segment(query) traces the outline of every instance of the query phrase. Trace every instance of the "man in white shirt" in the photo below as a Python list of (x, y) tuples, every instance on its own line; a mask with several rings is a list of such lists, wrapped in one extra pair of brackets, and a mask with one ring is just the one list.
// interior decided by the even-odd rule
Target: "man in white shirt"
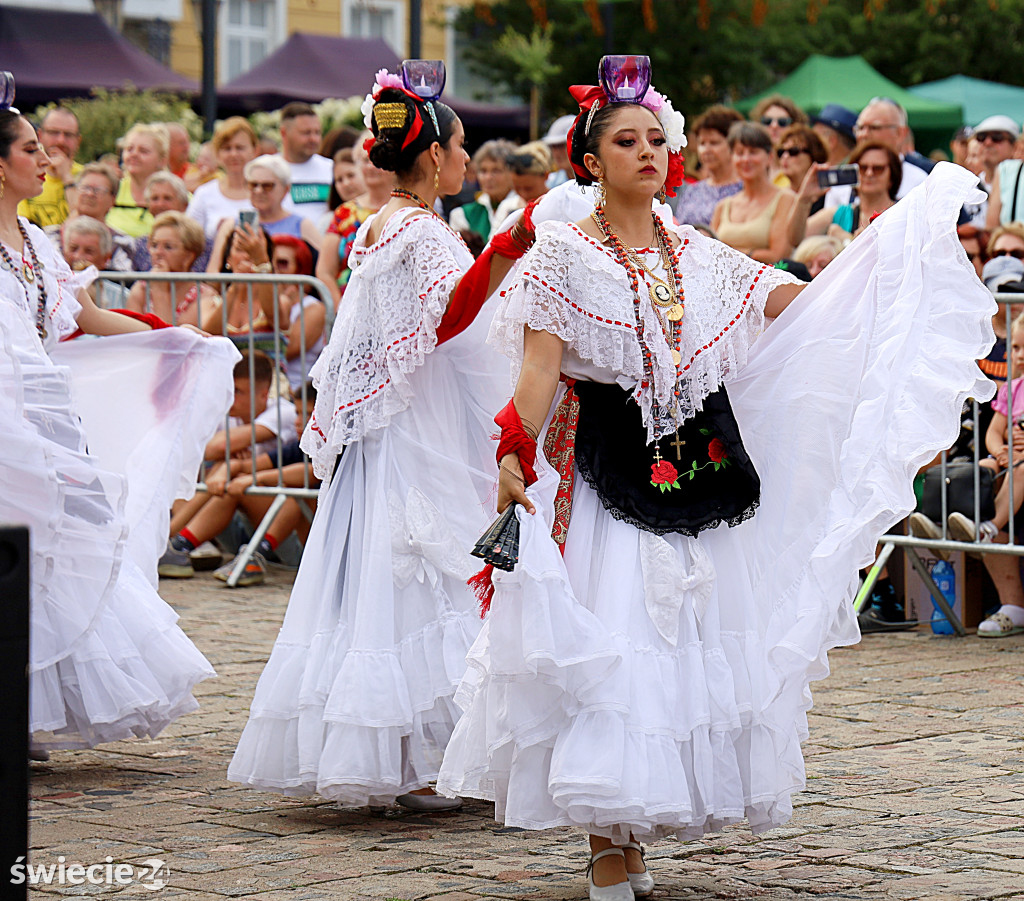
[(291, 169), (291, 188), (281, 204), (285, 209), (298, 214), (316, 223), (328, 210), (327, 201), (333, 178), (333, 162), (318, 153), (321, 142), (321, 124), (319, 118), (310, 105), (299, 102), (291, 102), (282, 109), (280, 130), (282, 143), (281, 156)]
[[(904, 152), (909, 133), (906, 112), (901, 105), (888, 98), (873, 98), (859, 115), (853, 131), (858, 142), (878, 142), (892, 149), (902, 160), (902, 179), (896, 200), (903, 198), (912, 189), (923, 182), (927, 175), (927, 169), (914, 162), (919, 154), (912, 161)], [(851, 191), (850, 186), (838, 186), (829, 190), (825, 200), (825, 207), (837, 207), (850, 203)]]

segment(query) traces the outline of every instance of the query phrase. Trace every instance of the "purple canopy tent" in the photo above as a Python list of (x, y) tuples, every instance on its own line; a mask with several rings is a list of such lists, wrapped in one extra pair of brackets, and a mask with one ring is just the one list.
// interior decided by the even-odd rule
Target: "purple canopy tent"
[(10, 70), (16, 79), (16, 106), (27, 112), (37, 105), (67, 97), (88, 96), (95, 86), (115, 90), (129, 86), (140, 90), (156, 89), (195, 94), (199, 88), (195, 82), (165, 67), (117, 33), (97, 14), (55, 11), (5, 5), (0, 7), (0, 68)]
[[(395, 72), (401, 61), (383, 39), (360, 39), (298, 33), (293, 33), (282, 46), (256, 66), (222, 86), (218, 93), (219, 115), (277, 109), (291, 101), (317, 102), (329, 97), (363, 96), (370, 90), (376, 71), (382, 68)], [(527, 130), (529, 122), (528, 107), (506, 107), (442, 97), (458, 114), (467, 128), (508, 134)]]

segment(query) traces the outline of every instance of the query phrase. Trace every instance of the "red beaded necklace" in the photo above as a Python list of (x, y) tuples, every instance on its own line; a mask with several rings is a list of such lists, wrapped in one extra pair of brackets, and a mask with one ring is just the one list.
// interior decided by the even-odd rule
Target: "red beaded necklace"
[(391, 196), (393, 197), (411, 200), (421, 208), (437, 216), (436, 210), (421, 197), (416, 193), (406, 189), (396, 188), (391, 191)]
[[(634, 313), (637, 335), (641, 350), (645, 383), (650, 386), (652, 394), (651, 414), (655, 422), (677, 413), (680, 396), (682, 320), (685, 306), (685, 297), (679, 271), (667, 232), (659, 216), (652, 211), (655, 233), (664, 268), (670, 276), (671, 284), (667, 286), (671, 297), (663, 297), (652, 288), (649, 293), (652, 306), (658, 316), (664, 339), (668, 342), (676, 369), (673, 387), (676, 410), (664, 411), (658, 401), (655, 386), (652, 350), (646, 336), (640, 289), (640, 268), (646, 270), (653, 278), (657, 278), (650, 269), (611, 229), (605, 216), (603, 205), (599, 204), (595, 208), (592, 215), (607, 242), (612, 245), (618, 262), (627, 271), (634, 298)], [(664, 463), (658, 446), (655, 442), (652, 485), (667, 491), (678, 487), (677, 473), (671, 464)], [(667, 465), (672, 478), (667, 480), (661, 469)], [(663, 319), (663, 311), (658, 307), (666, 307)]]
[(450, 225), (444, 218), (437, 213), (435, 209), (416, 193), (406, 189), (396, 188), (391, 191), (391, 196), (397, 198), (408, 199), (440, 220), (449, 231), (458, 238), (461, 243), (468, 251), (469, 249), (461, 235), (454, 229)]
[[(681, 358), (682, 319), (685, 307), (685, 295), (676, 260), (671, 250), (671, 242), (662, 221), (658, 215), (652, 212), (656, 237), (663, 264), (672, 281), (669, 287), (672, 302), (662, 317), (661, 305), (651, 291), (651, 301), (661, 323), (663, 335), (672, 351), (672, 357), (677, 369), (674, 391), (677, 398), (681, 395), (678, 383)], [(597, 205), (593, 212), (593, 217), (607, 242), (611, 244), (619, 264), (623, 266), (629, 278), (634, 298), (634, 311), (636, 330), (642, 353), (645, 377), (653, 388), (653, 353), (646, 337), (640, 288), (640, 269), (652, 272), (610, 227), (605, 216), (603, 205)], [(652, 411), (660, 414), (660, 406), (655, 398)]]

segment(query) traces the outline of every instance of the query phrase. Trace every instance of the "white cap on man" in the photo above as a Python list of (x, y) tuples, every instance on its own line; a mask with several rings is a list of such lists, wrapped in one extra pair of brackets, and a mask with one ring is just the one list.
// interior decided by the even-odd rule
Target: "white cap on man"
[(572, 115), (563, 115), (555, 120), (541, 140), (548, 145), (565, 146), (566, 140), (570, 129), (576, 117)]
[(982, 134), (999, 132), (1011, 135), (1013, 139), (1017, 139), (1020, 134), (1020, 128), (1016, 122), (1008, 116), (1004, 115), (994, 115), (986, 118), (974, 128), (974, 136), (977, 137)]
[(987, 288), (995, 294), (1002, 289), (1005, 284), (1024, 281), (1024, 262), (1010, 256), (1002, 256), (991, 259), (985, 263), (983, 268), (982, 279)]

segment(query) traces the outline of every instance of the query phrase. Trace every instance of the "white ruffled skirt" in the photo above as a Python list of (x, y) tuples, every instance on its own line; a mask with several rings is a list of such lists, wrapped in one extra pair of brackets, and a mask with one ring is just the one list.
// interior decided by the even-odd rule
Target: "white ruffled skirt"
[(215, 674), (205, 659), (177, 625), (177, 617), (126, 553), (126, 481), (101, 467), (86, 450), (86, 437), (71, 401), (70, 370), (51, 362), (22, 311), (0, 302), (0, 416), (5, 425), (4, 452), (0, 459), (0, 521), (30, 527), (30, 725), (34, 744), (47, 748), (81, 748), (132, 736), (157, 735), (173, 718), (198, 707), (190, 691), (197, 682)]
[(808, 288), (754, 345), (747, 365), (727, 386), (746, 447), (762, 480), (761, 505), (753, 518), (736, 527), (721, 526), (692, 539), (672, 534), (663, 539), (612, 517), (589, 486), (577, 478), (564, 560), (550, 536), (557, 476), (544, 461), (530, 493), (539, 511), (532, 517), (521, 511), (521, 560), (513, 573), (497, 573), (491, 612), (469, 655), (470, 670), (455, 699), (465, 711), (446, 753), (437, 788), (447, 794), (494, 799), (499, 821), (528, 830), (570, 825), (623, 842), (631, 831), (639, 840), (671, 835), (688, 840), (745, 819), (755, 832), (785, 823), (792, 814), (791, 795), (805, 786), (801, 741), (806, 739), (811, 682), (828, 675), (827, 650), (860, 640), (852, 605), (858, 570), (872, 560), (878, 536), (914, 508), (912, 480), (918, 469), (955, 440), (965, 397), (988, 398), (993, 390), (974, 362), (991, 348), (993, 302), (968, 263), (952, 227), (971, 181), (947, 170), (885, 214)]
[(347, 806), (390, 803), (398, 795), (433, 782), (459, 713), (451, 699), (465, 671), (465, 656), (481, 626), (476, 600), (465, 582), (481, 565), (468, 551), (490, 522), (494, 468), (493, 415), (508, 384), (508, 364), (489, 352), (482, 355), (476, 329), (432, 352), (414, 375), (416, 395), (411, 406), (393, 416), (388, 425), (347, 446), (330, 481), (324, 484), (280, 634), (257, 686), (249, 717), (228, 771), (229, 780), (292, 795), (317, 794)]

